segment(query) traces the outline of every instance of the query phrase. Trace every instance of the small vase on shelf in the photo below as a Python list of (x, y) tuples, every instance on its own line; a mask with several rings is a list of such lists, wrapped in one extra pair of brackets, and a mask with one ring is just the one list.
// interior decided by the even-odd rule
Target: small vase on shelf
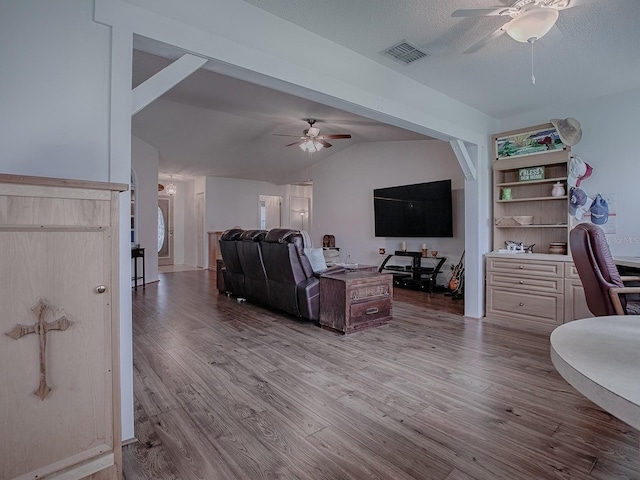
[(552, 196), (557, 197), (564, 196), (566, 193), (564, 185), (562, 182), (557, 182), (553, 184), (553, 185), (551, 193)]

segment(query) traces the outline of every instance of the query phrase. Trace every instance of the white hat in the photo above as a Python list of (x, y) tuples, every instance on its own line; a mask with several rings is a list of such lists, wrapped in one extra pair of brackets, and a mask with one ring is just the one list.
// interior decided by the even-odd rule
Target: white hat
[(572, 155), (569, 165), (569, 174), (567, 180), (567, 184), (571, 187), (579, 187), (581, 181), (591, 176), (593, 169), (590, 165), (584, 162), (580, 157)]
[(557, 131), (561, 141), (568, 146), (572, 146), (578, 143), (581, 139), (582, 133), (580, 123), (574, 118), (569, 117), (565, 119), (551, 119), (551, 122)]

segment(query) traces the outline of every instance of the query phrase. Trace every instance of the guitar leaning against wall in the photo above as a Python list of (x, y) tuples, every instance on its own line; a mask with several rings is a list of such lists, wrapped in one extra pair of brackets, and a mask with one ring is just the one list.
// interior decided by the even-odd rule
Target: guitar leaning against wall
[(463, 285), (464, 281), (464, 259), (465, 253), (463, 250), (463, 253), (458, 264), (454, 267), (451, 278), (448, 285), (449, 290), (454, 297), (462, 294)]

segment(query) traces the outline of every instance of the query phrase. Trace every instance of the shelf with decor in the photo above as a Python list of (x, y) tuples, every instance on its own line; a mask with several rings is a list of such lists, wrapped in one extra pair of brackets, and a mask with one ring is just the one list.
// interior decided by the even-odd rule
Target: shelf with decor
[[(495, 323), (551, 331), (556, 326), (584, 315), (584, 294), (573, 273), (574, 267), (567, 248), (570, 227), (569, 200), (567, 182), (572, 148), (563, 144), (552, 123), (497, 134), (492, 137), (494, 149), (493, 172), (493, 252), (486, 255), (486, 319)], [(521, 242), (525, 246), (532, 246), (533, 253), (519, 253), (507, 250), (506, 241)]]
[(520, 202), (541, 201), (550, 200), (555, 201), (564, 199), (566, 201), (568, 198), (567, 194), (562, 196), (558, 196), (554, 197), (553, 196), (543, 197), (529, 197), (514, 199), (506, 200), (498, 199), (496, 203), (509, 203)]
[(552, 224), (554, 225), (546, 224), (531, 224), (529, 225), (496, 225), (496, 228), (506, 229), (507, 228), (559, 228), (563, 229), (562, 228), (566, 229), (568, 226), (567, 224)]
[[(505, 249), (506, 241), (521, 242), (526, 246), (534, 245), (533, 251), (539, 253), (548, 253), (549, 244), (568, 241), (569, 224), (568, 201), (566, 186), (571, 149), (560, 142), (554, 136), (554, 126), (550, 123), (493, 135), (494, 154), (493, 168), (493, 212), (494, 216), (493, 243), (494, 250)], [(543, 138), (550, 138), (551, 142), (533, 143), (538, 135)], [(509, 150), (505, 147), (511, 140), (524, 146), (517, 145)]]
[[(551, 183), (562, 182), (566, 181), (566, 177), (555, 177), (553, 178), (549, 178), (537, 180), (530, 180), (526, 182), (529, 184), (537, 184), (542, 183), (546, 184)], [(522, 185), (520, 181), (508, 181), (510, 182), (505, 182), (497, 184), (497, 186), (502, 187), (518, 185)]]

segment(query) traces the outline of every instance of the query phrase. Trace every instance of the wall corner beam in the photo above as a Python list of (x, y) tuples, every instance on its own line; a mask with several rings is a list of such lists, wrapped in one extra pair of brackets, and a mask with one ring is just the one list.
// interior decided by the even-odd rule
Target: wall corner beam
[(172, 88), (184, 79), (203, 66), (207, 61), (207, 59), (191, 54), (186, 54), (181, 57), (133, 89), (132, 94), (132, 108), (131, 115), (134, 115)]

